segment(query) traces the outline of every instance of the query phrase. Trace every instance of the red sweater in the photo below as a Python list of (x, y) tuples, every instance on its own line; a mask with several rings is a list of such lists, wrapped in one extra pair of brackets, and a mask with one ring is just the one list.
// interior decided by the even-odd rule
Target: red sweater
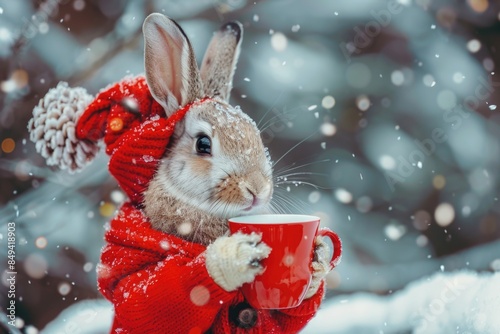
[(127, 202), (110, 224), (110, 229), (106, 232), (105, 239), (107, 243), (101, 254), (101, 263), (98, 268), (98, 287), (105, 297), (115, 305), (115, 316), (112, 333), (183, 333), (190, 334), (213, 333), (296, 333), (301, 330), (317, 311), (323, 296), (323, 286), (319, 289), (318, 293), (295, 308), (283, 310), (254, 310), (250, 308), (239, 291), (227, 292), (217, 285), (209, 275), (206, 269), (204, 256), (205, 246), (187, 241), (153, 229), (141, 210)]

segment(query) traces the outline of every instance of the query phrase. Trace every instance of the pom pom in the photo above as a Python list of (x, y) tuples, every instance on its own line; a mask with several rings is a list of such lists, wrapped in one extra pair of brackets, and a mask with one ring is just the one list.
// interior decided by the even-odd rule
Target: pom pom
[(33, 118), (29, 121), (28, 126), (30, 134), (30, 140), (35, 143), (36, 150), (46, 159), (47, 165), (52, 166), (57, 166), (61, 169), (67, 169), (71, 172), (79, 171), (87, 165), (95, 156), (98, 152), (99, 148), (98, 144), (87, 140), (79, 140), (76, 135), (75, 128), (77, 121), (88, 105), (92, 102), (93, 98), (84, 88), (70, 88), (66, 82), (60, 82), (56, 87), (49, 90), (48, 92), (33, 109)]

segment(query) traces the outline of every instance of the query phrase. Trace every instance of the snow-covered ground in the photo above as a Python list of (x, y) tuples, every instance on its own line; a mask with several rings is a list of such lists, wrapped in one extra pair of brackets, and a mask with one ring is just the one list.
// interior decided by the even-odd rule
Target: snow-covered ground
[[(436, 334), (450, 333), (465, 334), (500, 334), (500, 273), (478, 273), (470, 271), (459, 271), (447, 273), (440, 272), (426, 278), (413, 282), (403, 289), (388, 296), (381, 296), (365, 293), (339, 296), (325, 302), (318, 314), (309, 324), (303, 332), (305, 334), (322, 334), (343, 333), (348, 334), (393, 333)], [(68, 333), (95, 334), (108, 333), (113, 313), (111, 304), (103, 300), (88, 300), (76, 304), (65, 310), (41, 332), (45, 334), (64, 334)]]
[(405, 288), (389, 296), (379, 296), (371, 294), (359, 293), (347, 296), (341, 296), (326, 302), (316, 316), (305, 329), (304, 333), (309, 334), (353, 333), (357, 334), (370, 333), (394, 333), (435, 334), (453, 333), (468, 334), (500, 334), (500, 272), (478, 274), (471, 271), (460, 271), (451, 273), (437, 273), (431, 276), (411, 283)]
[(111, 303), (103, 299), (98, 300), (86, 300), (75, 304), (61, 312), (59, 316), (47, 325), (41, 332), (41, 334), (68, 334), (72, 333), (89, 334), (100, 334), (109, 333), (111, 326), (113, 314), (113, 309)]

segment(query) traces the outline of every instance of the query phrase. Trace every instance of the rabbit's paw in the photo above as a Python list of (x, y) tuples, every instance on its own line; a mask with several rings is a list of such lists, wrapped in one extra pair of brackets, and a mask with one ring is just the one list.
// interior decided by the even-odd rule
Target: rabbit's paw
[(307, 292), (305, 296), (306, 299), (311, 297), (316, 294), (322, 282), (326, 276), (330, 271), (332, 269), (329, 261), (330, 257), (330, 251), (328, 246), (325, 242), (323, 237), (317, 236), (315, 241), (315, 245), (314, 258), (312, 264), (313, 273), (312, 274), (312, 280)]
[(261, 236), (255, 233), (249, 234), (237, 233), (230, 236), (225, 236), (217, 238), (212, 244), (208, 246), (206, 253), (206, 267), (209, 274), (216, 283), (226, 291), (233, 291), (240, 287), (245, 283), (252, 282), (256, 275), (260, 274), (263, 269), (259, 261), (268, 256), (271, 250), (267, 245), (261, 242)]

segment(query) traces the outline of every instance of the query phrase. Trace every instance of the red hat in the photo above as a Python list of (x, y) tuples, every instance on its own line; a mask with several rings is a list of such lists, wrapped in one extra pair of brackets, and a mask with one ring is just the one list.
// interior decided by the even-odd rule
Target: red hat
[[(93, 99), (81, 88), (69, 88), (66, 83), (61, 83), (55, 88), (51, 89), (33, 110), (33, 116), (28, 125), (31, 140), (35, 142), (37, 151), (45, 157), (48, 165), (56, 165), (71, 172), (82, 169), (94, 158), (99, 148), (98, 141), (102, 138), (106, 146), (106, 153), (111, 156), (109, 163), (109, 170), (132, 201), (138, 205), (143, 201), (143, 194), (157, 169), (159, 161), (163, 156), (177, 122), (181, 120), (193, 104), (187, 104), (167, 118), (163, 107), (152, 97), (144, 77), (127, 78), (103, 90)], [(194, 103), (201, 103), (204, 99)]]

